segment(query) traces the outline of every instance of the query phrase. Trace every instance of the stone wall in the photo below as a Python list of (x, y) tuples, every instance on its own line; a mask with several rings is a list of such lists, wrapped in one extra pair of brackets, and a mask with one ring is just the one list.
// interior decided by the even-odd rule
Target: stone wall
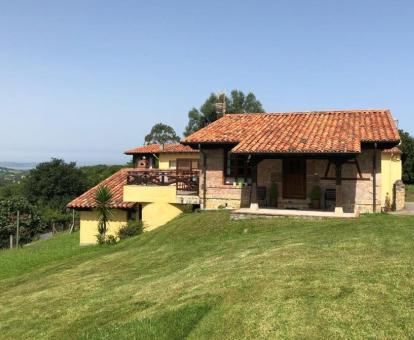
[(392, 201), (393, 210), (397, 211), (400, 210), (404, 209), (405, 205), (405, 187), (404, 183), (400, 180), (399, 180), (394, 183), (393, 192), (393, 203)]
[[(224, 149), (209, 149), (204, 150), (207, 159), (206, 184), (207, 182), (205, 195), (206, 201), (205, 203), (203, 191), (204, 187), (204, 177), (201, 173), (200, 180), (200, 198), (202, 207), (206, 209), (229, 208), (234, 209), (242, 207), (247, 207), (250, 203), (250, 187), (241, 187), (233, 185), (224, 184)], [(200, 164), (200, 168), (204, 170), (204, 158), (201, 154)]]
[[(344, 211), (347, 212), (359, 211), (361, 213), (373, 212), (373, 150), (364, 150), (361, 154), (356, 157), (362, 174), (363, 180), (359, 179), (357, 168), (355, 164), (347, 164), (343, 165), (342, 174), (342, 195)], [(308, 162), (314, 162), (314, 167), (310, 166), (308, 170), (308, 183), (312, 181), (309, 177), (311, 175), (309, 171), (314, 170), (313, 176), (313, 181), (312, 185), (319, 184), (324, 193), (326, 189), (335, 188), (335, 180), (326, 180), (322, 179), (324, 176), (328, 162), (327, 160), (308, 160)], [(377, 213), (381, 211), (381, 164), (380, 151), (377, 151), (376, 186)], [(332, 164), (327, 178), (335, 178), (335, 168)], [(357, 181), (353, 178), (358, 178)]]

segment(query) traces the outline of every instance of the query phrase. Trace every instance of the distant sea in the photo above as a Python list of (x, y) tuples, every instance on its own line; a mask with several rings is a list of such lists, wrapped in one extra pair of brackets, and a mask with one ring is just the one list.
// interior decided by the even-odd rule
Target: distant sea
[(16, 170), (30, 170), (36, 167), (37, 163), (28, 163), (10, 162), (0, 162), (0, 167), (3, 167)]

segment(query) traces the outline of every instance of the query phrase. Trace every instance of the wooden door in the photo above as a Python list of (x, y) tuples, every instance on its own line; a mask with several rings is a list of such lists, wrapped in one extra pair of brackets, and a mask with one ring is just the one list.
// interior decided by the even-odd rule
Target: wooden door
[(306, 199), (306, 159), (283, 159), (283, 197), (293, 199)]

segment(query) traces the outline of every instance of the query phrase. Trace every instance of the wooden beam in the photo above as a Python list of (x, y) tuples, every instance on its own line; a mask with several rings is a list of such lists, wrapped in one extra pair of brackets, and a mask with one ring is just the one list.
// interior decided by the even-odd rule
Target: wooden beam
[(360, 179), (363, 179), (363, 177), (361, 169), (358, 161), (356, 157), (353, 159), (348, 161), (348, 164), (355, 164)]
[(328, 161), (327, 167), (325, 171), (325, 175), (324, 178), (328, 178), (329, 171), (331, 166), (331, 162), (332, 163), (330, 159)]
[[(372, 179), (368, 178), (352, 177), (342, 177), (342, 181), (369, 181)], [(336, 180), (336, 177), (323, 177), (319, 179), (322, 180)]]
[(344, 162), (341, 160), (336, 160), (335, 163), (335, 170), (336, 178), (335, 176), (336, 184), (336, 198), (335, 209), (335, 213), (339, 214), (343, 213), (343, 209), (342, 188), (342, 167)]
[(250, 197), (250, 208), (253, 209), (258, 209), (257, 190), (257, 175), (258, 159), (252, 157), (250, 161), (251, 162), (252, 170), (252, 181)]

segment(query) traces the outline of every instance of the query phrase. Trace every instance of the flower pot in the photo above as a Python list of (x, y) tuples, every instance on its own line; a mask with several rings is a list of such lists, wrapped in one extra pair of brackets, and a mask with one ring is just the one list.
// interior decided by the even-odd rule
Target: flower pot
[(322, 201), (318, 200), (313, 199), (312, 201), (311, 199), (311, 208), (314, 209), (321, 209), (321, 202)]

